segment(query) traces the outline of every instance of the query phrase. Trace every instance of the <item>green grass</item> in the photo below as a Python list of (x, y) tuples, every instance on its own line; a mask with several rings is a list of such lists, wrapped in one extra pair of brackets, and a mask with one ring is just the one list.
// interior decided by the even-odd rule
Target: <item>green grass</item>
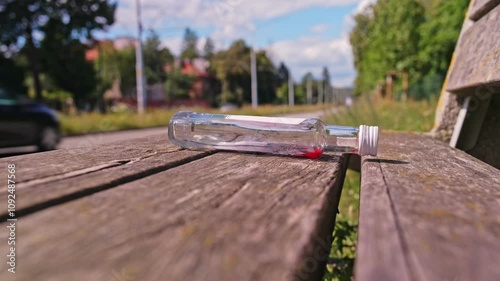
[[(392, 101), (384, 101), (373, 103), (368, 99), (364, 99), (355, 104), (354, 106), (348, 109), (342, 109), (327, 117), (325, 121), (330, 124), (334, 124), (352, 126), (357, 126), (361, 124), (372, 125), (376, 125), (385, 130), (414, 131), (419, 131), (423, 132), (431, 130), (433, 126), (436, 104), (435, 100), (429, 101), (409, 101), (405, 103)], [(340, 214), (337, 215), (336, 223), (333, 235), (334, 238), (330, 255), (330, 262), (327, 267), (323, 281), (352, 281), (356, 251), (359, 207), (360, 173), (348, 169), (345, 179), (339, 207)]]
[(328, 263), (324, 278), (324, 281), (350, 281), (353, 275), (353, 271), (356, 251), (357, 232), (359, 208), (360, 173), (352, 170), (348, 170), (346, 176), (339, 205), (339, 213), (336, 218), (336, 223), (333, 235), (333, 242), (329, 258), (331, 262)]
[(373, 102), (367, 98), (363, 98), (350, 108), (341, 109), (327, 118), (325, 121), (330, 124), (334, 124), (350, 126), (369, 125), (378, 126), (383, 130), (414, 131), (423, 132), (431, 130), (434, 123), (435, 111), (437, 104), (436, 100), (426, 101), (409, 101), (405, 102), (387, 101)]
[[(111, 113), (107, 114), (89, 113), (85, 113), (78, 115), (72, 115), (60, 114), (62, 131), (64, 136), (116, 131), (121, 130), (145, 128), (154, 127), (167, 126), (170, 119), (178, 110), (151, 110), (142, 115), (139, 115), (133, 112)], [(277, 106), (265, 105), (254, 109), (250, 107), (245, 107), (232, 111), (227, 112), (227, 114), (236, 114), (249, 115), (266, 116), (292, 113), (316, 111), (325, 108), (326, 105), (302, 105), (293, 107), (283, 106)], [(217, 110), (210, 110), (199, 108), (181, 109), (202, 112), (221, 113)]]

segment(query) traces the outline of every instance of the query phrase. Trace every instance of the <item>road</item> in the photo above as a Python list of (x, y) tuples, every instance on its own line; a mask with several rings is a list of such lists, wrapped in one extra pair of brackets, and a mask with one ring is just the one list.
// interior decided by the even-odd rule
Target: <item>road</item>
[[(164, 134), (167, 142), (167, 127), (159, 127), (157, 128), (151, 128), (132, 130), (91, 134), (78, 136), (64, 137), (58, 149), (75, 148), (107, 144), (115, 142), (119, 142), (132, 139), (157, 135)], [(5, 157), (36, 152), (36, 147), (32, 146), (27, 146), (27, 147), (0, 149), (0, 157)], [(299, 113), (280, 115), (278, 117), (314, 118), (321, 118), (334, 110), (332, 109), (328, 111), (324, 110), (306, 113)]]

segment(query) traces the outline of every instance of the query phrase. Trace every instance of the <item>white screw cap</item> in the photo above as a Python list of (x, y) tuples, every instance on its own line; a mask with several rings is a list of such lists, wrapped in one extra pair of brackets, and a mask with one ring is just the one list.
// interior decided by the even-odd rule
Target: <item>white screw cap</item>
[(377, 126), (370, 126), (362, 125), (359, 127), (358, 142), (358, 154), (362, 156), (368, 155), (373, 156), (377, 156), (378, 145), (379, 133), (378, 135), (379, 129)]

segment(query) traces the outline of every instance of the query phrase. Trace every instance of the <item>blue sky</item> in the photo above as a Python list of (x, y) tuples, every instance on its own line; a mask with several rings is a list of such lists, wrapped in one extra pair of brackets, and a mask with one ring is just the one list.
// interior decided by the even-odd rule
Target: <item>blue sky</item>
[[(250, 44), (254, 44), (257, 48), (266, 50), (277, 65), (282, 60), (291, 69), (293, 77), (298, 80), (308, 71), (319, 77), (324, 65), (329, 68), (334, 86), (351, 86), (355, 76), (350, 46), (348, 40), (348, 34), (352, 26), (352, 15), (374, 0), (305, 0), (301, 1), (279, 0), (172, 0), (141, 0), (144, 28), (152, 28), (158, 32), (164, 44), (175, 53), (179, 53), (182, 38), (185, 27), (189, 27), (196, 31), (200, 38), (199, 43), (201, 49), (207, 36), (212, 38), (219, 49), (227, 47), (233, 40), (244, 39)], [(135, 19), (135, 0), (120, 0), (116, 17), (116, 23), (105, 36), (109, 37), (128, 36), (136, 36)]]

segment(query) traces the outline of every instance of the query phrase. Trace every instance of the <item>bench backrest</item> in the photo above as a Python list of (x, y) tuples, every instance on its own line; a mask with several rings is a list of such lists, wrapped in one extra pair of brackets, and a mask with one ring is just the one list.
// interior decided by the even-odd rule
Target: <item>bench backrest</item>
[(438, 106), (435, 126), (433, 130), (433, 136), (450, 142), (450, 146), (458, 148), (500, 169), (500, 119), (500, 0), (472, 0), (468, 10), (443, 89)]

